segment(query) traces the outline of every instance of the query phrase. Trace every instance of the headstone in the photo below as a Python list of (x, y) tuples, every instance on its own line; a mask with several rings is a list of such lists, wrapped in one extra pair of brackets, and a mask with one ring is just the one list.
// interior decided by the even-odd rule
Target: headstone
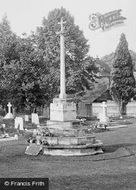
[(11, 112), (11, 108), (12, 106), (10, 102), (9, 102), (7, 106), (8, 106), (8, 112), (4, 118), (7, 119), (13, 119), (14, 118), (12, 113)]
[(18, 135), (16, 133), (14, 136), (17, 141), (18, 139)]
[(27, 115), (26, 114), (24, 118), (27, 123), (29, 120), (29, 116)]
[(23, 123), (23, 118), (21, 117), (16, 117), (15, 120), (15, 128), (20, 130), (24, 130)]
[(109, 120), (108, 116), (107, 115), (107, 106), (105, 102), (103, 102), (102, 105), (102, 111), (99, 115), (99, 124), (106, 125), (108, 124)]
[(41, 152), (42, 148), (42, 146), (40, 145), (34, 144), (36, 143), (31, 143), (30, 146), (27, 147), (25, 153), (25, 154), (30, 155), (37, 155)]
[(39, 118), (37, 113), (33, 113), (31, 114), (32, 122), (33, 123), (37, 125), (39, 124)]

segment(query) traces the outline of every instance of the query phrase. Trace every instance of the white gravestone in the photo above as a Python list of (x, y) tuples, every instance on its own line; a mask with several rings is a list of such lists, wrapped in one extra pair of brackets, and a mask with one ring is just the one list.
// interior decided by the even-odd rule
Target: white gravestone
[(32, 113), (31, 115), (32, 123), (36, 124), (37, 126), (39, 123), (39, 118), (37, 113)]
[(24, 118), (27, 123), (29, 120), (29, 116), (27, 115), (26, 114)]
[(99, 123), (105, 125), (107, 125), (109, 121), (109, 119), (107, 115), (107, 106), (105, 102), (103, 102), (102, 105), (102, 113), (99, 114), (99, 121), (100, 119)]
[(12, 113), (11, 112), (11, 108), (12, 106), (10, 102), (9, 102), (7, 106), (8, 106), (8, 112), (4, 118), (7, 119), (13, 119), (14, 118)]
[(23, 118), (21, 117), (16, 117), (15, 120), (15, 128), (20, 130), (24, 130), (23, 123)]
[(18, 139), (18, 135), (16, 133), (14, 136), (17, 141)]

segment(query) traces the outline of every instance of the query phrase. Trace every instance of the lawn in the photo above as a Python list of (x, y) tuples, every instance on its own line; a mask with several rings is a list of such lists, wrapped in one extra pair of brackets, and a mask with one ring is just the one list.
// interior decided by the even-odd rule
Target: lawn
[(111, 129), (107, 131), (100, 133), (96, 133), (96, 137), (101, 140), (104, 144), (103, 149), (105, 154), (91, 156), (77, 157), (56, 157), (39, 155), (35, 157), (36, 156), (29, 156), (24, 154), (27, 144), (26, 140), (22, 137), (19, 138), (19, 141), (5, 142), (1, 142), (0, 147), (0, 177), (49, 177), (51, 190), (73, 190), (77, 189), (82, 190), (107, 190), (112, 189), (110, 190), (118, 189), (116, 190), (125, 189), (136, 189), (136, 182), (135, 178), (136, 174), (136, 156), (135, 158), (136, 150), (136, 133), (135, 120), (133, 120), (133, 124), (122, 128)]

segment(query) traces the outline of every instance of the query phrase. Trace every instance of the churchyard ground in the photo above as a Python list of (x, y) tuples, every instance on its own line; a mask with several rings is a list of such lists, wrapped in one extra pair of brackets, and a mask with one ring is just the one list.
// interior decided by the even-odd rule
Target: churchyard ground
[(50, 182), (49, 185), (51, 190), (77, 190), (75, 189), (84, 190), (109, 190), (109, 189), (113, 190), (128, 189), (132, 190), (136, 189), (136, 182), (135, 178), (136, 174), (136, 124), (136, 119), (131, 119), (132, 124), (126, 126), (121, 128), (112, 128), (108, 131), (103, 132), (95, 134), (97, 139), (101, 139), (104, 145), (103, 148), (105, 154), (93, 155), (95, 156), (73, 157), (55, 157), (42, 155), (34, 156), (29, 156), (24, 154), (27, 144), (27, 140), (20, 136), (18, 141), (6, 142), (1, 142), (0, 147), (0, 177), (40, 177), (48, 177)]

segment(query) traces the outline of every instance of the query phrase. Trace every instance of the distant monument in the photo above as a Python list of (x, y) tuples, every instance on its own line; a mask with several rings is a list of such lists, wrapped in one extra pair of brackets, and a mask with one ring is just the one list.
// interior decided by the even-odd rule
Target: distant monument
[(7, 106), (8, 106), (8, 112), (5, 116), (4, 119), (13, 119), (14, 117), (12, 113), (11, 112), (11, 108), (12, 106), (10, 102), (9, 102)]

